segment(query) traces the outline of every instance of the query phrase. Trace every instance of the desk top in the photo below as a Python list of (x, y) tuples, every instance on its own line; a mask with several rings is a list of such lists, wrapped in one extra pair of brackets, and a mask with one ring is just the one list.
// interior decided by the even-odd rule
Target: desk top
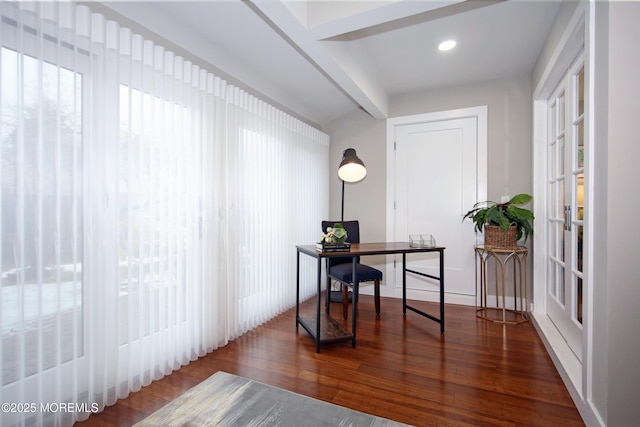
[(411, 247), (408, 242), (382, 242), (378, 243), (351, 243), (349, 251), (327, 252), (322, 252), (316, 249), (316, 245), (300, 245), (296, 246), (298, 251), (314, 257), (344, 257), (366, 255), (372, 255), (395, 254), (421, 252), (443, 252), (445, 248), (441, 246), (427, 247)]

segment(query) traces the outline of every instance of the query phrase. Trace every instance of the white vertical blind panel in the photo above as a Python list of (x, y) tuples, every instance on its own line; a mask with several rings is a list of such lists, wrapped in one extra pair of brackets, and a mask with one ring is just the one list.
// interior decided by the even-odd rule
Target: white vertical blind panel
[[(0, 5), (2, 148), (0, 152), (2, 235), (0, 269), (2, 274), (0, 402), (74, 403), (83, 406), (75, 412), (2, 413), (2, 425), (70, 425), (235, 338), (295, 304), (295, 245), (316, 241), (320, 222), (327, 214), (329, 137), (208, 72), (85, 7), (68, 2), (27, 3), (3, 1)], [(315, 294), (315, 262), (301, 259), (301, 298)]]

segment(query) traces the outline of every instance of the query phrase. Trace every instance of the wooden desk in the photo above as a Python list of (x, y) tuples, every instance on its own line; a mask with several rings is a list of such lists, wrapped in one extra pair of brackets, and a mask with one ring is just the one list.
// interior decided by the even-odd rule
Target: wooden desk
[[(296, 328), (301, 324), (316, 342), (316, 351), (319, 352), (321, 344), (351, 340), (352, 346), (356, 347), (356, 304), (352, 304), (352, 324), (350, 333), (329, 316), (328, 307), (325, 313), (321, 313), (321, 277), (322, 259), (332, 257), (351, 257), (353, 266), (354, 296), (358, 296), (359, 286), (357, 279), (356, 263), (357, 257), (371, 255), (379, 255), (402, 254), (403, 282), (403, 315), (409, 309), (440, 324), (440, 331), (444, 334), (444, 247), (411, 247), (408, 242), (390, 242), (386, 243), (369, 243), (351, 244), (350, 251), (346, 252), (322, 252), (317, 250), (315, 245), (297, 245), (296, 320)], [(440, 287), (440, 315), (436, 317), (407, 304), (406, 293), (406, 276), (407, 272), (438, 280)], [(315, 315), (309, 316), (301, 316), (299, 308), (300, 304), (300, 254), (304, 254), (317, 259), (317, 302)], [(434, 276), (406, 268), (406, 258), (408, 253), (439, 252), (439, 277)]]

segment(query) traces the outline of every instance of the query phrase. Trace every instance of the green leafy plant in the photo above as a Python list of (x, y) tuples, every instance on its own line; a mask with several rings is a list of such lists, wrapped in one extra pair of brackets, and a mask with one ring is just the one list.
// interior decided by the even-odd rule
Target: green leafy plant
[(326, 233), (322, 233), (321, 242), (328, 243), (341, 243), (346, 241), (347, 237), (347, 232), (344, 228), (342, 223), (335, 223), (333, 227), (327, 227)]
[(528, 209), (520, 207), (527, 204), (532, 200), (532, 196), (525, 194), (520, 194), (513, 196), (508, 202), (500, 203), (489, 201), (479, 202), (474, 205), (473, 208), (464, 215), (463, 219), (471, 218), (475, 225), (477, 231), (482, 232), (485, 225), (491, 225), (500, 226), (503, 231), (507, 232), (511, 225), (515, 225), (517, 232), (517, 239), (519, 240), (523, 237), (527, 239), (529, 235), (533, 234), (532, 222), (534, 218), (533, 212)]
[(347, 235), (346, 228), (345, 230), (342, 223), (335, 223), (333, 228), (333, 232), (335, 240), (338, 242), (343, 242), (347, 239)]

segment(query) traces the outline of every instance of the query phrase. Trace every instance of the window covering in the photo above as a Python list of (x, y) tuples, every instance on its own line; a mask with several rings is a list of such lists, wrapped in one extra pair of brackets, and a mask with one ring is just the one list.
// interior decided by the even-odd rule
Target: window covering
[[(2, 275), (0, 401), (17, 409), (2, 413), (2, 425), (70, 425), (213, 350), (295, 305), (295, 245), (316, 241), (321, 220), (327, 216), (329, 136), (128, 29), (83, 6), (68, 2), (1, 2), (0, 94), (2, 115), (0, 165), (2, 188), (0, 199), (2, 245), (0, 267)], [(315, 294), (315, 266), (302, 259), (302, 299)]]

